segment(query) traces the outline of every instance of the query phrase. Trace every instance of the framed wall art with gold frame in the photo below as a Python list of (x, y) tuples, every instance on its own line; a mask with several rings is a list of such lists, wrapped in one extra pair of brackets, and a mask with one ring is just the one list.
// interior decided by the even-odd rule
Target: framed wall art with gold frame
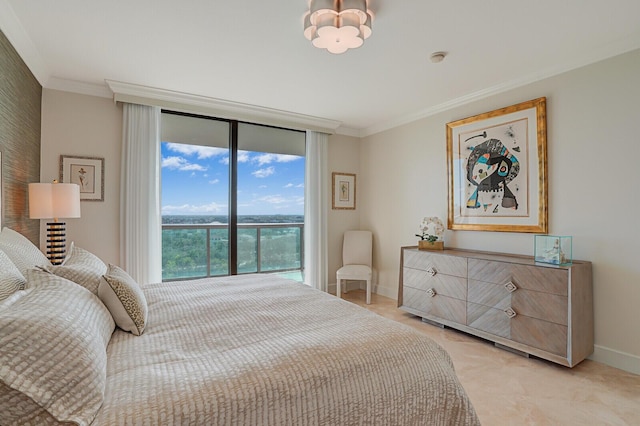
[(446, 127), (447, 135), (447, 165), (449, 185), (448, 214), (448, 229), (460, 230), (544, 233), (548, 233), (546, 133), (546, 97), (529, 101), (448, 123)]
[(332, 172), (332, 209), (355, 210), (356, 206), (356, 175), (348, 173)]

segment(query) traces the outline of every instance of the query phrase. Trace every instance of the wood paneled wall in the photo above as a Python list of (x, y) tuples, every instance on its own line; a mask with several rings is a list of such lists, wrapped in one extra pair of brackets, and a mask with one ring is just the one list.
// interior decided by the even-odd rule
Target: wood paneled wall
[(2, 226), (10, 227), (26, 236), (37, 245), (39, 245), (39, 220), (31, 220), (28, 216), (28, 183), (40, 181), (41, 105), (42, 87), (20, 57), (4, 34), (0, 30), (0, 150), (2, 154)]

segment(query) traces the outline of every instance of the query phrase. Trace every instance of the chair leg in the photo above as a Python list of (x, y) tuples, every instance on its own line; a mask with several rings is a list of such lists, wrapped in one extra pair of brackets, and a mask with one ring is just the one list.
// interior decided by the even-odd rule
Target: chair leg
[(370, 304), (371, 300), (371, 280), (369, 279), (370, 280), (366, 280), (366, 304)]
[(337, 279), (337, 283), (336, 294), (337, 297), (341, 298), (341, 280), (339, 279)]

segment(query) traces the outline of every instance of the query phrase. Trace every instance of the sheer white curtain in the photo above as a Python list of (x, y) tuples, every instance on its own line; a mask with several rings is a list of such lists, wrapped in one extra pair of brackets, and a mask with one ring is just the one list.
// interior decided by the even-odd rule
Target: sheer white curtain
[(121, 265), (138, 283), (160, 282), (162, 278), (161, 265), (161, 224), (160, 201), (160, 108), (125, 103), (123, 113), (123, 134), (121, 178), (120, 241)]
[(304, 233), (304, 280), (306, 284), (326, 292), (328, 288), (328, 262), (327, 239), (328, 179), (327, 165), (328, 147), (328, 135), (323, 133), (307, 131), (306, 136), (305, 195), (305, 207), (304, 218), (305, 222)]

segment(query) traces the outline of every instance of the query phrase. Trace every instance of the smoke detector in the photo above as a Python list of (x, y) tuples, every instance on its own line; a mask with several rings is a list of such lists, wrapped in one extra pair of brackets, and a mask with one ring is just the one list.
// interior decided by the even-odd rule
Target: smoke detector
[(440, 51), (439, 52), (435, 52), (431, 54), (430, 58), (431, 62), (436, 63), (442, 62), (447, 54), (446, 52)]

